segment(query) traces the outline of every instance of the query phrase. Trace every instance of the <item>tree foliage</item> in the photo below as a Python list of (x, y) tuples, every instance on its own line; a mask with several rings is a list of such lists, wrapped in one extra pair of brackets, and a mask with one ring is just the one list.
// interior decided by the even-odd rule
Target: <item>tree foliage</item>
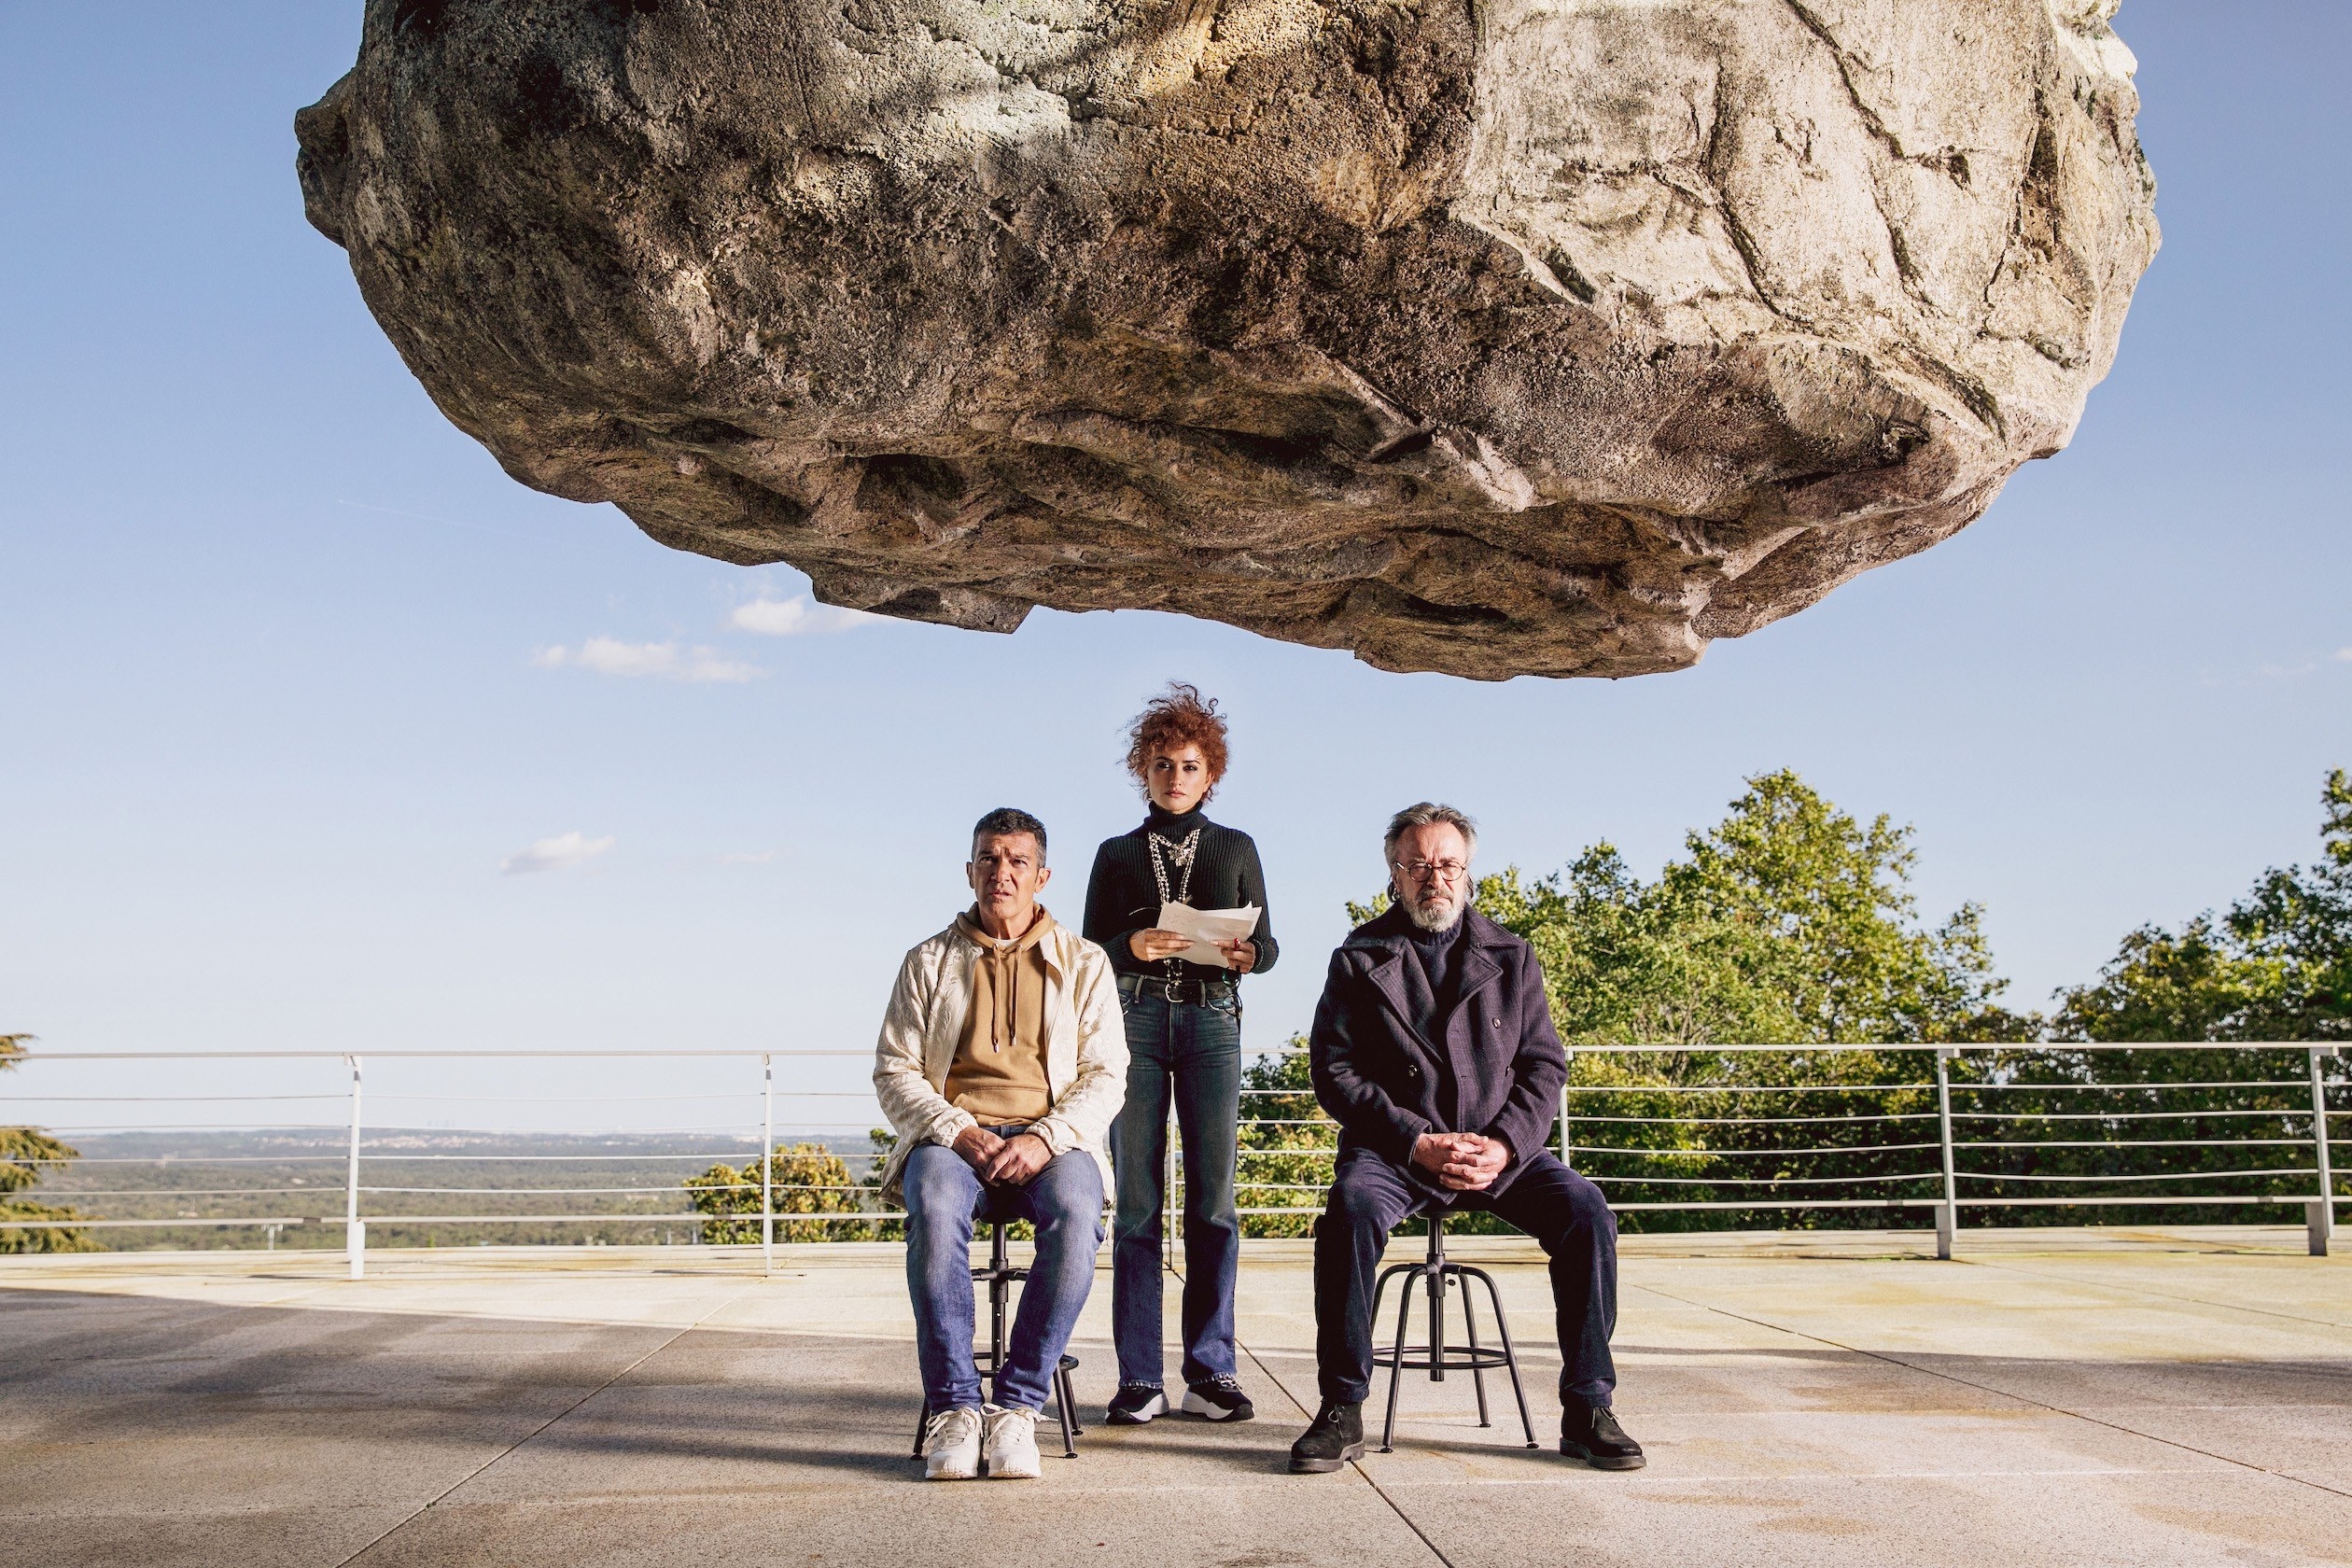
[[(2268, 870), (2225, 914), (2203, 913), (2174, 930), (2149, 924), (2128, 933), (2094, 980), (2062, 992), (2051, 1048), (1986, 1064), (2007, 1083), (2000, 1107), (2032, 1136), (1976, 1157), (1992, 1175), (1978, 1190), (2010, 1197), (2064, 1189), (2079, 1195), (2312, 1196), (2310, 1057), (2298, 1043), (2275, 1052), (2247, 1052), (2247, 1043), (2337, 1042), (2352, 1036), (2352, 783), (2339, 768), (2322, 785), (2322, 858), (2317, 864)], [(2107, 1219), (2208, 1223), (2245, 1220), (2250, 1211), (2237, 1204), (2110, 1207)], [(2191, 1043), (2238, 1046), (2210, 1051), (2067, 1050), (2067, 1043)]]
[[(83, 1252), (96, 1250), (97, 1243), (81, 1229), (35, 1229), (7, 1225), (7, 1220), (58, 1222), (86, 1218), (73, 1209), (44, 1204), (17, 1197), (40, 1182), (47, 1168), (39, 1163), (77, 1158), (77, 1150), (30, 1127), (0, 1127), (0, 1253)], [(0, 1035), (0, 1071), (13, 1068), (33, 1037), (22, 1033)]]
[[(1477, 907), (1533, 945), (1573, 1064), (1564, 1106), (1574, 1161), (1607, 1189), (1627, 1227), (1881, 1225), (1883, 1209), (1802, 1211), (1771, 1207), (1809, 1197), (1926, 1202), (1941, 1196), (1932, 1046), (2032, 1046), (1972, 1051), (1949, 1064), (1962, 1197), (2133, 1199), (2097, 1212), (2122, 1222), (2243, 1220), (2258, 1211), (2225, 1205), (2140, 1205), (2149, 1196), (2301, 1197), (2313, 1127), (2304, 1053), (2069, 1051), (2068, 1043), (2331, 1041), (2352, 1037), (2352, 786), (2340, 769), (2325, 781), (2322, 861), (2267, 873), (2227, 914), (2133, 931), (2096, 980), (2063, 993), (2054, 1018), (2005, 1009), (1978, 906), (1967, 903), (1933, 927), (1921, 921), (1910, 883), (1917, 863), (1910, 829), (1847, 816), (1787, 770), (1754, 777), (1718, 825), (1687, 836), (1684, 854), (1644, 883), (1607, 842), (1589, 847), (1559, 875), (1530, 881), (1515, 866), (1478, 880)], [(1250, 1071), (1243, 1134), (1243, 1207), (1305, 1207), (1328, 1169), (1331, 1128), (1285, 1125), (1313, 1114), (1302, 1059), (1267, 1057)], [(2001, 1211), (2005, 1223), (2077, 1222), (2083, 1208), (2049, 1205)], [(1261, 1215), (1247, 1221), (1251, 1234), (1304, 1234), (1304, 1217)], [(1698, 1212), (1648, 1210), (1658, 1201), (1719, 1205)], [(1722, 1052), (1729, 1044), (1789, 1045), (1782, 1052)], [(1359, 921), (1384, 903), (1349, 904)]]
[(2150, 924), (2129, 933), (2095, 981), (2065, 992), (2055, 1029), (2062, 1039), (2099, 1042), (2184, 1041), (2342, 1041), (2352, 1037), (2352, 780), (2339, 768), (2329, 773), (2322, 789), (2322, 858), (2317, 864), (2268, 870), (2225, 915), (2201, 914), (2174, 932)]
[[(1754, 777), (1716, 826), (1687, 836), (1684, 854), (1645, 883), (1607, 841), (1589, 847), (1561, 874), (1532, 880), (1514, 866), (1478, 879), (1477, 907), (1532, 944), (1544, 973), (1555, 1020), (1573, 1054), (1566, 1107), (1575, 1162), (1621, 1202), (1766, 1203), (1813, 1195), (1931, 1197), (1939, 1176), (1933, 1156), (1876, 1146), (1923, 1141), (1898, 1130), (1932, 1123), (1931, 1057), (1918, 1047), (1963, 1040), (2031, 1038), (2040, 1020), (2005, 1012), (1978, 907), (1966, 904), (1936, 927), (1921, 924), (1910, 883), (1917, 861), (1911, 831), (1882, 816), (1866, 822), (1842, 812), (1787, 769)], [(1243, 1138), (1243, 1207), (1305, 1206), (1314, 1199), (1299, 1186), (1328, 1178), (1330, 1130), (1267, 1125), (1309, 1114), (1303, 1060), (1259, 1062)], [(1733, 1208), (1699, 1212), (1625, 1210), (1627, 1229), (1754, 1223), (1835, 1223), (1840, 1216)], [(1260, 1215), (1248, 1223), (1250, 1234), (1304, 1233), (1303, 1218)], [(1787, 1053), (1726, 1053), (1712, 1046), (1787, 1044)], [(1642, 1053), (1577, 1051), (1599, 1044), (1657, 1046)], [(1364, 920), (1384, 903), (1349, 905)], [(1809, 1118), (1794, 1140), (1785, 1118)]]
[(846, 1160), (822, 1143), (800, 1142), (777, 1148), (739, 1168), (721, 1163), (684, 1182), (693, 1209), (710, 1217), (700, 1224), (702, 1241), (721, 1244), (758, 1242), (761, 1239), (763, 1168), (766, 1166), (777, 1241), (819, 1241), (872, 1239), (882, 1223), (785, 1218), (791, 1215), (845, 1215), (869, 1211), (871, 1189), (855, 1180)]
[(1646, 884), (1631, 873), (1614, 846), (1604, 841), (1583, 852), (1562, 875), (1527, 884), (1515, 868), (1480, 880), (1478, 906), (1532, 942), (1542, 960), (1562, 1039), (1574, 1043), (1650, 1043), (1684, 1049), (1731, 1043), (1927, 1043), (1978, 1033), (2005, 983), (1995, 976), (1978, 906), (1967, 903), (1934, 929), (1920, 925), (1910, 883), (1917, 861), (1911, 832), (1883, 815), (1866, 823), (1839, 810), (1789, 770), (1754, 777), (1719, 824), (1687, 836), (1684, 853)]
[[(1937, 1193), (1938, 1163), (1914, 1146), (1932, 1134), (1932, 1057), (1920, 1046), (2034, 1033), (2038, 1022), (2005, 1012), (1978, 905), (1967, 903), (1933, 927), (1921, 922), (1911, 884), (1917, 860), (1910, 827), (1849, 816), (1785, 769), (1751, 777), (1717, 825), (1687, 835), (1683, 854), (1645, 883), (1606, 841), (1585, 850), (1561, 875), (1527, 883), (1514, 869), (1480, 880), (1479, 907), (1531, 942), (1544, 969), (1557, 1023), (1568, 1045), (1657, 1045), (1656, 1052), (1575, 1052), (1565, 1105), (1575, 1160), (1622, 1205), (1661, 1202), (1767, 1205), (1813, 1197), (1925, 1199)], [(1627, 1209), (1628, 1229), (1761, 1224), (1883, 1223), (1878, 1213), (1729, 1208), (1697, 1212)], [(1720, 1052), (1710, 1046), (1790, 1045), (1788, 1052)]]
[(1312, 1090), (1304, 1036), (1294, 1036), (1289, 1043), (1292, 1054), (1261, 1057), (1244, 1069), (1237, 1168), (1237, 1208), (1241, 1211), (1242, 1234), (1248, 1237), (1302, 1237), (1311, 1234), (1311, 1213), (1249, 1213), (1251, 1210), (1320, 1210), (1323, 1189), (1331, 1182), (1337, 1141), (1337, 1127), (1323, 1118)]

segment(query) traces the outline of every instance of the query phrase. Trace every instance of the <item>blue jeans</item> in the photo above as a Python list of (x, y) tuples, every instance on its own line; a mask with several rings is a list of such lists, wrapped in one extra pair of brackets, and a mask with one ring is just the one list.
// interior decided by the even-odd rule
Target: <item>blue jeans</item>
[(1116, 1188), (1113, 1254), (1113, 1328), (1121, 1382), (1161, 1386), (1163, 1379), (1162, 1224), (1169, 1109), (1172, 1100), (1182, 1136), (1184, 1194), (1182, 1375), (1187, 1385), (1235, 1373), (1234, 1302), (1239, 1236), (1235, 1197), (1240, 1057), (1239, 1008), (1235, 1003), (1180, 1003), (1141, 994), (1123, 1000), (1129, 1060), (1127, 1098), (1111, 1137)]
[(969, 1252), (977, 1220), (1029, 1220), (1036, 1229), (1035, 1257), (1020, 1297), (1003, 1364), (994, 1373), (993, 1403), (1042, 1411), (1061, 1356), (1092, 1286), (1096, 1254), (1101, 1243), (1102, 1181), (1095, 1155), (1080, 1150), (1056, 1155), (1026, 1186), (987, 1185), (961, 1156), (945, 1145), (925, 1144), (913, 1149), (903, 1169), (908, 1282), (917, 1323), (918, 1361), (928, 1411), (981, 1407), (981, 1387), (973, 1352), (975, 1303)]

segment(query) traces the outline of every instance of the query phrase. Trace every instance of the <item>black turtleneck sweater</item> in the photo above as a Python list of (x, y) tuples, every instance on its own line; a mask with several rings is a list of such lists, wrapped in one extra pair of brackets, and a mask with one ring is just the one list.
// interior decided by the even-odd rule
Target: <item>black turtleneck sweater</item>
[[(1141, 826), (1100, 844), (1090, 876), (1083, 927), (1083, 935), (1105, 947), (1117, 972), (1166, 977), (1169, 962), (1137, 959), (1128, 941), (1136, 931), (1155, 928), (1162, 901), (1154, 875), (1147, 833), (1179, 845), (1197, 828), (1200, 838), (1183, 901), (1201, 911), (1255, 905), (1262, 910), (1253, 938), (1257, 957), (1252, 974), (1271, 970), (1280, 951), (1270, 930), (1270, 913), (1259, 855), (1249, 834), (1209, 821), (1198, 808), (1175, 817), (1154, 805)], [(1177, 974), (1183, 979), (1234, 979), (1231, 970), (1176, 961)], [(1184, 888), (1185, 872), (1170, 860), (1165, 861), (1171, 902)]]
[(1406, 927), (1408, 949), (1418, 965), (1418, 975), (1408, 967), (1404, 978), (1411, 1025), (1428, 1041), (1442, 1049), (1440, 1022), (1449, 1014), (1458, 999), (1463, 933), (1467, 923), (1460, 917), (1443, 931), (1429, 931), (1408, 922)]

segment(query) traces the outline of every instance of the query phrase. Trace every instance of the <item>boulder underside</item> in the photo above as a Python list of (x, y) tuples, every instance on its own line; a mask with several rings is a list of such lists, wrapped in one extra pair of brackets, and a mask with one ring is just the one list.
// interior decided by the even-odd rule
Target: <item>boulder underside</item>
[(367, 302), (440, 407), (525, 484), (579, 501), (616, 503), (660, 542), (738, 564), (791, 563), (824, 602), (977, 629), (1013, 631), (1030, 607), (1173, 609), (1403, 669), (1491, 679), (1669, 671), (1977, 518), (2016, 466), (2069, 440), (2158, 240), (2127, 51), (2107, 26), (2114, 0), (370, 0), (357, 67), (296, 119), (310, 221), (345, 248)]

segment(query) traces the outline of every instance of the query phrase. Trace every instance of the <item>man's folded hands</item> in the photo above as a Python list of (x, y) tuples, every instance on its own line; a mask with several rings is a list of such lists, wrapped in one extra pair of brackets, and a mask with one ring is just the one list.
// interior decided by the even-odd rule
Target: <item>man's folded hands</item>
[(1473, 1133), (1432, 1132), (1418, 1137), (1411, 1154), (1412, 1162), (1449, 1190), (1477, 1191), (1487, 1188), (1511, 1161), (1511, 1151), (1502, 1140)]
[(1019, 1133), (1007, 1140), (984, 1127), (974, 1126), (961, 1130), (951, 1146), (987, 1183), (1021, 1186), (1034, 1179), (1052, 1159), (1052, 1153), (1043, 1139), (1031, 1133)]

